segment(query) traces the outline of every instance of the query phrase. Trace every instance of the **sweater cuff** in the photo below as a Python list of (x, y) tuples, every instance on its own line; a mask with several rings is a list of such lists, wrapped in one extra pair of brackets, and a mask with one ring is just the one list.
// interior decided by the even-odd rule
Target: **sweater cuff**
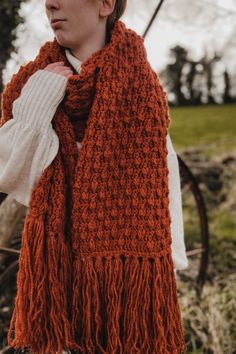
[(45, 70), (39, 70), (32, 74), (22, 89), (20, 95), (13, 103), (13, 117), (17, 120), (25, 122), (25, 125), (33, 129), (40, 131), (47, 129), (53, 118), (57, 108), (64, 96), (67, 83), (67, 78), (59, 74)]

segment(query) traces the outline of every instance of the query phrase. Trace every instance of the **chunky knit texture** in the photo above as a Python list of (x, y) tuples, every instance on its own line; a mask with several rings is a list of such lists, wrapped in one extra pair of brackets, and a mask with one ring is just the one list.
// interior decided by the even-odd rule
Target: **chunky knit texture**
[[(44, 171), (32, 193), (28, 212), (25, 219), (17, 278), (17, 293), (8, 336), (9, 345), (18, 349), (29, 348), (30, 353), (51, 354), (59, 353), (64, 349), (73, 349), (78, 353), (143, 353), (174, 354), (186, 352), (184, 337), (171, 252), (171, 246), (166, 135), (170, 123), (166, 95), (155, 72), (150, 66), (142, 38), (119, 20), (113, 29), (110, 42), (82, 63), (81, 72), (68, 79), (65, 96), (58, 107), (52, 122), (60, 142), (59, 151), (52, 163)], [(62, 60), (69, 66), (64, 50), (55, 39), (45, 43), (34, 60), (21, 67), (6, 86), (2, 98), (3, 114), (1, 124), (12, 118), (12, 103), (16, 99), (27, 80), (36, 70), (43, 69), (47, 64)], [(81, 149), (78, 153), (73, 120), (83, 119), (87, 115), (87, 124)]]

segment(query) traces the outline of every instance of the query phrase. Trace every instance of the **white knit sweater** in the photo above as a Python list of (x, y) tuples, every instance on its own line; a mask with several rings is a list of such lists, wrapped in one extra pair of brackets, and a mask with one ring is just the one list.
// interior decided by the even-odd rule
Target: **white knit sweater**
[[(59, 148), (59, 139), (53, 127), (51, 122), (57, 108), (64, 96), (67, 80), (64, 76), (44, 70), (38, 70), (29, 78), (22, 89), (19, 97), (13, 102), (12, 119), (8, 120), (0, 129), (0, 191), (11, 195), (19, 202), (28, 207), (31, 192), (45, 168), (50, 165), (57, 153)], [(170, 210), (171, 222), (172, 246), (172, 254), (175, 269), (184, 269), (188, 267), (184, 237), (182, 206), (181, 190), (178, 160), (169, 135), (168, 133), (167, 138), (168, 157)], [(66, 55), (69, 61), (79, 74), (81, 63), (69, 50), (66, 50)], [(81, 147), (81, 143), (77, 142), (79, 150)]]

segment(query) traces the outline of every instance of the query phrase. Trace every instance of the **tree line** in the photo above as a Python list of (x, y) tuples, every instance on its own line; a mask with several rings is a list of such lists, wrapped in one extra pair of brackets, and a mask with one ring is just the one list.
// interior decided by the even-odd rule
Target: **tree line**
[[(160, 78), (168, 94), (170, 105), (177, 106), (197, 105), (206, 104), (236, 103), (236, 96), (233, 95), (232, 90), (232, 79), (230, 73), (223, 65), (222, 56), (215, 52), (211, 57), (205, 53), (199, 60), (192, 59), (188, 52), (188, 50), (181, 46), (178, 45), (170, 49), (170, 58), (171, 62), (160, 73)], [(219, 63), (221, 63), (221, 69), (219, 69)]]

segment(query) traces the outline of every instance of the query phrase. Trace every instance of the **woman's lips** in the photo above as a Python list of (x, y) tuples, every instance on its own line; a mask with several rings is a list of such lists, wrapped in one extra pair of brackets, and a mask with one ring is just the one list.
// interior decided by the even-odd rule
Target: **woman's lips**
[(61, 23), (65, 22), (67, 20), (57, 20), (53, 22), (51, 22), (51, 26), (54, 28), (56, 28), (61, 25)]

